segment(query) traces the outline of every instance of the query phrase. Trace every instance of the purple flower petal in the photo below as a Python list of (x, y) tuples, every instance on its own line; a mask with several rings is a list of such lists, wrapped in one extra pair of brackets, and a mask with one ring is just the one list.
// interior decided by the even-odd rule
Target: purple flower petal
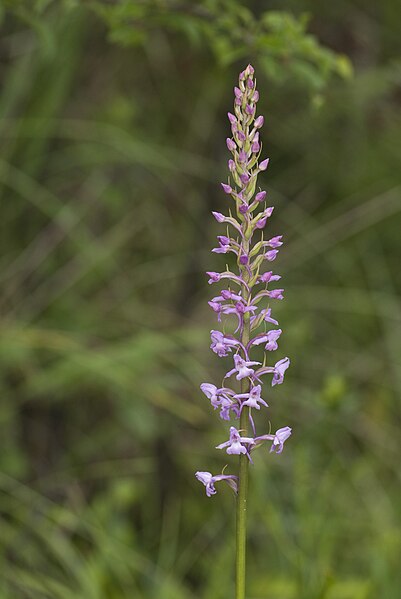
[(266, 196), (266, 191), (261, 191), (257, 193), (254, 199), (258, 202), (263, 202)]
[(292, 430), (289, 426), (282, 428), (277, 430), (274, 436), (272, 445), (270, 451), (279, 454), (283, 451), (284, 443), (290, 436), (292, 434)]
[(259, 170), (262, 171), (266, 170), (268, 166), (269, 162), (269, 158), (268, 158), (264, 160), (259, 164)]
[(277, 384), (282, 384), (284, 379), (284, 375), (290, 364), (290, 359), (287, 357), (281, 360), (275, 364), (274, 370), (274, 374), (272, 382), (272, 386), (275, 386)]
[(199, 471), (195, 473), (196, 478), (205, 486), (206, 494), (209, 497), (216, 494), (215, 483), (221, 481), (226, 481), (236, 494), (238, 490), (237, 485), (238, 477), (234, 475), (226, 475), (222, 474), (213, 476), (210, 472), (203, 471)]
[(278, 251), (279, 250), (271, 250), (267, 252), (266, 252), (264, 256), (268, 261), (273, 261), (277, 257)]
[(212, 214), (215, 218), (217, 221), (217, 222), (221, 223), (225, 221), (226, 217), (222, 214), (218, 212), (212, 212)]
[(231, 194), (233, 191), (230, 185), (223, 183), (221, 183), (221, 185), (223, 189), (226, 194)]

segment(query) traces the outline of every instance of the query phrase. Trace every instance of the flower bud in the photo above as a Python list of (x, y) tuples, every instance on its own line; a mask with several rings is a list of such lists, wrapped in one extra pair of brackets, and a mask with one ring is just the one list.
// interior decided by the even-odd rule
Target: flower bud
[(269, 162), (269, 158), (268, 158), (264, 160), (259, 164), (259, 170), (261, 171), (265, 171), (267, 169)]
[(263, 229), (265, 226), (267, 222), (267, 220), (271, 215), (273, 211), (273, 207), (268, 207), (264, 212), (260, 214), (260, 217), (255, 226), (259, 229)]
[(283, 245), (282, 239), (282, 235), (280, 235), (272, 238), (267, 242), (271, 248), (277, 248)]
[(266, 272), (260, 276), (259, 281), (260, 282), (264, 283), (268, 283), (270, 280), (273, 274), (273, 272), (271, 271), (267, 271), (269, 272)]
[(282, 300), (283, 298), (283, 293), (284, 289), (274, 289), (276, 290), (271, 290), (269, 293), (269, 297), (273, 299), (277, 299)]
[(221, 277), (221, 276), (219, 273), (211, 271), (207, 271), (206, 273), (209, 277), (209, 284), (213, 283), (214, 282), (219, 282)]
[(233, 293), (229, 290), (222, 290), (220, 293), (221, 297), (226, 300), (232, 299), (232, 297)]
[(270, 250), (264, 254), (264, 256), (268, 261), (272, 261), (277, 257), (278, 251), (279, 250)]
[(225, 218), (226, 217), (222, 214), (218, 212), (212, 212), (212, 214), (219, 223), (220, 223), (224, 222)]
[(229, 245), (230, 243), (230, 238), (226, 236), (218, 235), (217, 238), (220, 244), (223, 245)]
[(220, 303), (212, 301), (208, 301), (208, 305), (212, 308), (212, 310), (216, 312), (220, 312), (221, 311), (221, 307)]
[(254, 73), (254, 69), (252, 65), (250, 64), (249, 63), (244, 72), (245, 74), (245, 76), (252, 76)]
[(239, 301), (238, 301), (235, 306), (236, 311), (241, 314), (245, 313), (246, 306), (245, 306), (243, 302)]

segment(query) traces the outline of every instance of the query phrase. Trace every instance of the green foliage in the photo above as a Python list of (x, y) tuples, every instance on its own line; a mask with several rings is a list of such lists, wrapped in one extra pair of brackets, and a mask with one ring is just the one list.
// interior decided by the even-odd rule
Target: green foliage
[(237, 60), (246, 60), (251, 56), (258, 56), (270, 78), (276, 81), (296, 77), (313, 91), (322, 89), (333, 74), (349, 77), (352, 72), (349, 60), (343, 55), (338, 55), (319, 44), (315, 37), (307, 33), (308, 17), (304, 14), (299, 17), (283, 11), (267, 11), (258, 16), (249, 9), (246, 3), (230, 0), (205, 0), (199, 3), (169, 1), (161, 2), (154, 0), (139, 3), (128, 0), (121, 0), (114, 4), (99, 2), (93, 4), (98, 13), (108, 24), (112, 41), (128, 46), (146, 42), (149, 33), (156, 29), (180, 32), (198, 49), (207, 43), (221, 65), (226, 66)]
[[(394, 4), (388, 0), (380, 21), (346, 2), (333, 5), (285, 2), (279, 13), (251, 3), (93, 2), (3, 2), (0, 114), (0, 315), (0, 599), (225, 599), (232, 594), (233, 502), (229, 488), (209, 501), (192, 474), (198, 468), (220, 469), (224, 463), (213, 447), (222, 440), (222, 428), (197, 389), (203, 380), (218, 380), (227, 367), (208, 353), (208, 332), (214, 324), (205, 302), (210, 292), (203, 272), (220, 263), (208, 253), (216, 231), (208, 211), (226, 207), (217, 182), (225, 173), (226, 116), (237, 71), (251, 61), (257, 69), (261, 112), (267, 117), (262, 139), (272, 162), (264, 180), (276, 210), (272, 234), (284, 233), (286, 242), (279, 261), (287, 296), (276, 310), (285, 333), (279, 350), (293, 359), (285, 387), (271, 390), (272, 419), (295, 428), (291, 443), (282, 457), (256, 455), (251, 481), (249, 567), (249, 599), (398, 599), (400, 592), (399, 430), (401, 381), (399, 246), (401, 129), (398, 103), (399, 67)], [(348, 59), (323, 45), (341, 39), (336, 48), (348, 54), (357, 67), (351, 79)]]
[[(118, 0), (112, 3), (100, 0), (89, 0), (85, 5), (86, 10), (93, 10), (107, 25), (111, 41), (126, 47), (148, 44), (153, 35), (163, 32), (182, 35), (184, 40), (196, 51), (208, 47), (220, 65), (225, 66), (239, 60), (248, 60), (250, 56), (257, 57), (272, 81), (281, 82), (287, 79), (296, 78), (313, 93), (323, 89), (332, 76), (336, 74), (344, 78), (350, 77), (352, 73), (351, 63), (345, 55), (336, 53), (320, 45), (315, 36), (307, 33), (308, 14), (295, 15), (285, 11), (265, 11), (258, 15), (252, 12), (248, 4), (233, 0), (205, 0), (197, 3), (173, 0), (162, 1), (158, 0)], [(11, 3), (7, 6), (19, 17), (28, 22), (42, 37), (46, 30), (41, 21), (42, 13), (54, 4), (54, 0), (37, 0), (34, 4), (20, 0), (16, 4)], [(77, 8), (79, 3), (65, 0), (65, 8)]]

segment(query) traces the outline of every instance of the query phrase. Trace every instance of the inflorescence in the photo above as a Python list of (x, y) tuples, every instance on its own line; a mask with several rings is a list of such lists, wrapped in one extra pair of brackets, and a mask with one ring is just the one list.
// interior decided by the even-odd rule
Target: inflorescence
[[(224, 192), (231, 197), (235, 205), (235, 218), (229, 209), (229, 217), (217, 212), (212, 213), (218, 223), (227, 224), (227, 234), (217, 236), (218, 246), (211, 251), (218, 254), (233, 253), (236, 257), (238, 271), (208, 272), (209, 284), (224, 282), (224, 288), (208, 302), (224, 331), (211, 330), (211, 350), (220, 357), (233, 356), (233, 366), (224, 377), (222, 386), (218, 387), (211, 383), (202, 383), (201, 389), (221, 418), (227, 421), (240, 420), (244, 409), (252, 436), (243, 436), (240, 427), (230, 426), (228, 440), (218, 445), (217, 449), (225, 450), (227, 454), (244, 455), (252, 462), (251, 452), (266, 441), (271, 441), (270, 452), (281, 453), (285, 442), (291, 434), (291, 427), (279, 428), (274, 434), (257, 435), (253, 415), (255, 410), (268, 409), (268, 405), (262, 395), (262, 376), (272, 374), (272, 386), (282, 383), (290, 361), (288, 357), (281, 359), (272, 366), (253, 360), (250, 354), (255, 347), (263, 345), (266, 352), (276, 351), (282, 331), (273, 317), (270, 306), (263, 307), (263, 300), (283, 300), (283, 289), (270, 289), (269, 285), (281, 279), (271, 271), (263, 272), (265, 264), (275, 261), (282, 242), (282, 235), (264, 240), (264, 230), (274, 209), (266, 204), (266, 191), (257, 190), (257, 178), (259, 173), (267, 169), (269, 158), (260, 161), (262, 147), (258, 133), (264, 122), (263, 116), (256, 116), (256, 108), (259, 97), (252, 65), (248, 66), (240, 75), (238, 87), (234, 88), (234, 113), (228, 113), (232, 134), (225, 142), (232, 155), (228, 162), (230, 176), (227, 183), (221, 183)], [(216, 494), (215, 483), (224, 480), (236, 491), (238, 479), (235, 475), (219, 474), (214, 476), (210, 473), (197, 471), (196, 478), (205, 485), (207, 497)], [(225, 326), (233, 316), (235, 325), (234, 335), (224, 333)], [(240, 381), (241, 393), (230, 387), (236, 381)]]

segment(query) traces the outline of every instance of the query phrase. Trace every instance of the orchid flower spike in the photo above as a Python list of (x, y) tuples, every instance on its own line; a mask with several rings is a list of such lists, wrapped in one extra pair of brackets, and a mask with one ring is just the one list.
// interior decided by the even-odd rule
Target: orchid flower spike
[(277, 259), (283, 245), (283, 236), (270, 231), (273, 206), (266, 206), (267, 193), (258, 183), (258, 177), (265, 177), (270, 159), (262, 155), (261, 129), (264, 124), (264, 117), (257, 114), (259, 95), (256, 85), (255, 70), (250, 64), (239, 75), (238, 83), (234, 88), (234, 108), (228, 115), (230, 133), (226, 140), (226, 146), (229, 153), (227, 178), (221, 184), (222, 199), (228, 206), (220, 212), (212, 211), (213, 218), (225, 228), (218, 237), (218, 246), (211, 250), (217, 259), (224, 260), (220, 271), (207, 271), (208, 283), (219, 289), (208, 302), (220, 325), (210, 332), (210, 348), (218, 357), (229, 362), (221, 387), (207, 381), (200, 385), (201, 390), (223, 421), (230, 421), (228, 440), (217, 445), (217, 449), (224, 450), (230, 456), (236, 456), (239, 461), (238, 475), (225, 473), (214, 475), (208, 471), (197, 471), (195, 476), (204, 486), (208, 498), (216, 494), (215, 484), (222, 481), (228, 484), (237, 495), (237, 551), (236, 598), (245, 598), (245, 563), (246, 515), (248, 484), (248, 469), (253, 463), (253, 454), (262, 444), (269, 443), (270, 453), (281, 454), (285, 443), (293, 431), (288, 425), (278, 429), (274, 434), (256, 434), (257, 421), (269, 407), (262, 386), (266, 375), (271, 384), (268, 400), (274, 402), (275, 387), (282, 384), (291, 360), (287, 357), (270, 361), (268, 357), (278, 350), (283, 332), (272, 312), (271, 306), (284, 299), (284, 288), (274, 288), (274, 283), (282, 278), (269, 269), (269, 264)]

